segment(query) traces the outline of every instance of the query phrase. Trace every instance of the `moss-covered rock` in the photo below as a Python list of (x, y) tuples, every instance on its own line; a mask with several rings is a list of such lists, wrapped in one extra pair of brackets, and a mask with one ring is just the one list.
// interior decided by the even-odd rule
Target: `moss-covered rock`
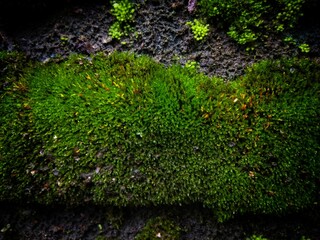
[(27, 84), (28, 91), (22, 94), (12, 94), (12, 88), (5, 88), (1, 94), (0, 125), (0, 199), (20, 199), (45, 203), (81, 204), (87, 202), (119, 206), (142, 205), (181, 204), (200, 202), (214, 210), (220, 220), (241, 212), (280, 213), (312, 205), (318, 194), (320, 147), (319, 143), (320, 111), (320, 66), (307, 60), (289, 59), (274, 61), (264, 61), (247, 70), (246, 74), (235, 81), (227, 83), (218, 78), (210, 78), (194, 71), (177, 66), (166, 68), (147, 57), (124, 53), (115, 53), (109, 56), (99, 54), (90, 58), (76, 55), (64, 62), (39, 65), (21, 76), (19, 81)]

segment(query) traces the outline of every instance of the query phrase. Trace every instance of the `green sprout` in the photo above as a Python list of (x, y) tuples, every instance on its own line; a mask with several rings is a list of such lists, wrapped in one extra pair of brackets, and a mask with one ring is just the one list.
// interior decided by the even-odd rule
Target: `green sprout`
[(120, 22), (116, 22), (114, 23), (113, 23), (109, 29), (109, 34), (111, 37), (111, 38), (119, 40), (124, 34), (124, 33), (121, 28)]
[(306, 53), (310, 52), (310, 46), (308, 44), (304, 43), (298, 46), (298, 48), (302, 51), (300, 52)]
[(132, 28), (129, 24), (133, 22), (135, 9), (133, 3), (128, 0), (120, 0), (116, 1), (113, 1), (111, 12), (111, 13), (116, 19), (116, 20), (111, 26), (109, 29), (109, 35), (114, 39), (115, 39), (119, 40), (122, 36), (127, 35), (131, 30), (132, 32)]
[(258, 235), (260, 236), (254, 235), (249, 238), (246, 239), (249, 240), (267, 240), (269, 239), (262, 237), (264, 236)]
[(134, 8), (134, 4), (128, 0), (121, 0), (119, 1), (114, 1), (112, 5), (111, 14), (116, 17), (117, 21), (122, 22), (128, 22), (133, 21), (135, 9)]
[(195, 39), (198, 41), (202, 40), (202, 39), (208, 35), (209, 29), (209, 24), (205, 24), (202, 20), (194, 19), (194, 21), (189, 21), (185, 24), (188, 25), (191, 29)]
[(188, 60), (185, 65), (185, 68), (192, 70), (195, 70), (199, 68), (199, 63), (193, 60)]

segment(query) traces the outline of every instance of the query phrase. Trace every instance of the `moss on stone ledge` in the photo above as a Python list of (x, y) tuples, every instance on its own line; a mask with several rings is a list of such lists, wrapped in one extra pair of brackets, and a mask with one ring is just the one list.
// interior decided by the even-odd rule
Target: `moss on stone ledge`
[[(195, 71), (177, 66), (166, 68), (147, 57), (126, 53), (115, 53), (109, 56), (101, 54), (89, 57), (75, 55), (63, 63), (36, 64), (34, 68), (23, 71), (11, 85), (2, 87), (0, 116), (0, 200), (20, 200), (50, 204), (57, 203), (77, 205), (87, 202), (104, 205), (129, 206), (184, 204), (199, 202), (211, 208), (220, 220), (230, 217), (237, 212), (280, 213), (310, 206), (315, 202), (319, 191), (319, 115), (320, 67), (311, 61), (300, 59), (286, 59), (260, 62), (247, 70), (245, 75), (235, 81), (226, 83), (221, 78), (210, 78)], [(4, 63), (7, 58), (5, 53), (0, 60), (4, 70)], [(8, 79), (7, 72), (2, 79)]]

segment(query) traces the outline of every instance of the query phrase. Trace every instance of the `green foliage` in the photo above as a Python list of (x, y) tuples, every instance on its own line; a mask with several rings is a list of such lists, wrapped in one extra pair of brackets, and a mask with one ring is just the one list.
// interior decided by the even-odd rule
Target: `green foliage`
[(302, 236), (300, 240), (311, 240), (311, 239), (304, 236)]
[(302, 53), (306, 53), (310, 52), (310, 46), (308, 44), (304, 43), (299, 43), (299, 41), (295, 39), (291, 36), (288, 36), (284, 38), (284, 42), (289, 43), (287, 44), (292, 45), (298, 47)]
[(277, 13), (276, 17), (273, 21), (273, 24), (276, 30), (280, 32), (284, 31), (287, 28), (293, 28), (296, 23), (297, 23), (298, 18), (302, 16), (303, 15), (301, 11), (301, 10), (306, 0), (291, 0), (281, 1), (277, 0), (280, 11), (277, 11)]
[(228, 33), (230, 37), (231, 37), (237, 41), (237, 42), (241, 44), (245, 44), (251, 42), (255, 42), (253, 41), (257, 40), (257, 36), (252, 30), (248, 29), (243, 29), (245, 30), (241, 33), (239, 33), (237, 28), (235, 26), (231, 26)]
[(99, 54), (90, 58), (74, 55), (64, 62), (41, 65), (19, 77), (16, 81), (26, 83), (28, 92), (14, 92), (12, 87), (4, 89), (1, 95), (0, 124), (0, 200), (20, 199), (43, 203), (81, 204), (85, 201), (100, 205), (129, 206), (194, 203), (199, 202), (213, 210), (220, 221), (239, 213), (247, 212), (276, 214), (311, 206), (317, 197), (320, 165), (320, 121), (320, 66), (310, 61), (301, 59), (287, 59), (260, 62), (247, 70), (245, 75), (232, 82), (226, 83), (221, 78), (210, 78), (190, 69), (176, 65), (166, 68), (147, 57), (126, 53), (114, 53), (109, 56)]
[(112, 38), (117, 39), (119, 40), (122, 36), (127, 35), (131, 30), (132, 32), (132, 27), (129, 25), (133, 22), (134, 18), (135, 7), (133, 3), (129, 0), (116, 0), (112, 2), (112, 6), (111, 13), (116, 19), (116, 23), (115, 21), (111, 26), (109, 30), (109, 34)]
[(122, 30), (120, 22), (115, 22), (114, 25), (113, 23), (109, 29), (109, 34), (111, 38), (119, 40), (124, 34), (123, 30)]
[(135, 240), (155, 240), (160, 239), (175, 240), (179, 240), (180, 238), (180, 234), (181, 228), (174, 222), (166, 218), (162, 217), (157, 217), (149, 220), (146, 225), (135, 238)]
[(249, 238), (246, 239), (249, 240), (267, 240), (269, 239), (262, 237), (264, 236), (258, 235), (260, 236), (254, 235)]
[(186, 23), (191, 29), (195, 39), (198, 41), (202, 40), (203, 39), (208, 35), (209, 29), (209, 25), (204, 23), (202, 20), (194, 19), (194, 21), (189, 21)]
[(302, 7), (304, 6), (305, 0), (278, 0), (274, 1), (258, 0), (241, 1), (233, 0), (222, 1), (216, 0), (200, 0), (199, 4), (201, 12), (204, 16), (213, 18), (222, 23), (229, 28), (228, 35), (240, 44), (248, 44), (252, 49), (254, 44), (258, 39), (263, 40), (271, 32), (282, 32), (294, 27), (298, 20), (302, 15)]
[(112, 15), (116, 17), (117, 21), (124, 23), (133, 21), (134, 17), (134, 11), (135, 13), (134, 4), (129, 0), (115, 0), (114, 2), (113, 0), (112, 7), (113, 7), (111, 10)]
[(197, 61), (189, 60), (188, 60), (185, 65), (185, 68), (191, 70), (198, 70), (199, 68), (199, 63)]
[(8, 200), (12, 199), (16, 200), (28, 191), (30, 180), (27, 175), (29, 160), (32, 156), (29, 151), (35, 141), (30, 136), (31, 132), (30, 128), (30, 106), (28, 103), (26, 95), (29, 89), (27, 83), (23, 77), (26, 73), (32, 64), (21, 54), (14, 52), (0, 52), (0, 100), (1, 104), (0, 113), (0, 174), (1, 181), (0, 190), (0, 198), (4, 198)]
[(301, 51), (301, 52), (308, 53), (310, 50), (310, 48), (308, 44), (304, 43), (305, 44), (301, 44), (298, 46)]

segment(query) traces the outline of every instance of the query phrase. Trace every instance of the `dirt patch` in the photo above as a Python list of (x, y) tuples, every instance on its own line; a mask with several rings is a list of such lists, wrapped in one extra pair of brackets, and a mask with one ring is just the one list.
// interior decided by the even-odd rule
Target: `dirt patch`
[(44, 240), (63, 239), (119, 239), (128, 240), (133, 239), (143, 228), (150, 219), (161, 216), (163, 218), (169, 219), (177, 224), (181, 230), (180, 239), (184, 239), (188, 240), (195, 239), (231, 239), (235, 240), (244, 239), (253, 235), (262, 235), (270, 239), (295, 239), (300, 240), (303, 236), (313, 239), (320, 239), (320, 233), (319, 216), (309, 211), (297, 214), (292, 214), (280, 217), (272, 216), (258, 216), (250, 215), (240, 216), (223, 224), (216, 221), (211, 211), (202, 207), (197, 205), (177, 207), (155, 207), (133, 208), (120, 208), (108, 207), (86, 206), (71, 209), (59, 206), (53, 207), (38, 206), (36, 205), (20, 206), (2, 203), (0, 210), (1, 215), (0, 226), (1, 228), (0, 239), (40, 239)]

